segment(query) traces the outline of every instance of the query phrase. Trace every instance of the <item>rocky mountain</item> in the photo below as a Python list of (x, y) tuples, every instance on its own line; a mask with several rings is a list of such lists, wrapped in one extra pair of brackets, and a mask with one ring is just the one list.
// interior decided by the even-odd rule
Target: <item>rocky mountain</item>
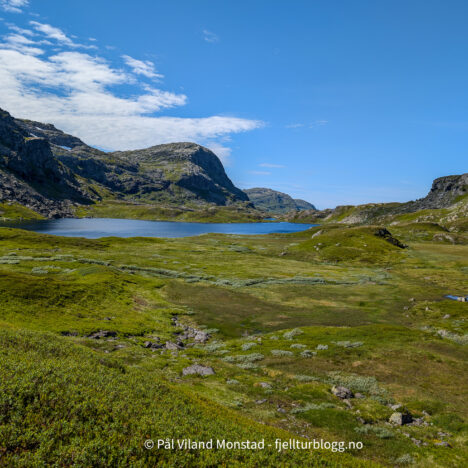
[(468, 217), (468, 173), (441, 177), (433, 181), (432, 186), (427, 196), (417, 200), (404, 203), (376, 203), (353, 206), (337, 206), (336, 208), (319, 211), (306, 210), (299, 213), (287, 215), (288, 220), (299, 222), (336, 222), (348, 224), (362, 224), (405, 221), (410, 219), (414, 221), (451, 222)]
[(315, 207), (311, 204), (303, 200), (297, 199), (296, 200), (287, 194), (267, 188), (258, 188), (245, 189), (244, 191), (257, 209), (271, 213), (281, 214), (282, 213), (286, 213), (292, 211), (311, 210), (315, 210)]
[(297, 210), (301, 211), (304, 210), (316, 210), (316, 207), (312, 204), (304, 200), (300, 199), (293, 199), (296, 205)]
[(217, 205), (224, 206), (239, 203), (248, 203), (248, 196), (235, 186), (228, 177), (219, 159), (212, 151), (197, 144), (188, 142), (159, 145), (146, 149), (130, 151), (104, 152), (87, 145), (78, 138), (67, 134), (49, 124), (13, 118), (8, 112), (0, 110), (0, 203), (19, 203), (47, 217), (70, 216), (75, 206), (110, 199), (149, 202), (161, 202), (180, 205)]

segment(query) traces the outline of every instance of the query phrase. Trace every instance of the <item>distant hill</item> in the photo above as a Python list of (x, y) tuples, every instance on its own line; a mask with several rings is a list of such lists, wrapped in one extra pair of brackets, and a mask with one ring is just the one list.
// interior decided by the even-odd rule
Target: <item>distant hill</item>
[(255, 188), (247, 189), (243, 191), (248, 195), (249, 199), (257, 209), (271, 213), (286, 213), (292, 211), (311, 210), (315, 210), (315, 206), (308, 202), (298, 199), (294, 199), (287, 194), (267, 188), (260, 188)]
[(461, 224), (465, 223), (468, 216), (468, 172), (460, 175), (445, 176), (435, 179), (427, 196), (417, 200), (404, 203), (375, 203), (355, 206), (347, 205), (320, 211), (306, 210), (299, 213), (287, 214), (286, 219), (293, 222), (307, 222), (360, 224), (383, 223), (420, 222), (433, 222), (453, 225), (453, 229), (458, 229)]
[(237, 204), (250, 206), (247, 195), (233, 184), (226, 174), (222, 163), (212, 151), (198, 144), (187, 142), (158, 145), (146, 149), (130, 151), (103, 152), (87, 145), (78, 138), (67, 134), (49, 124), (13, 118), (8, 112), (0, 110), (0, 203), (17, 203), (46, 217), (70, 216), (77, 205), (87, 205), (104, 200), (127, 200), (131, 202), (154, 203), (165, 203), (180, 206), (206, 206), (210, 205), (227, 206)]

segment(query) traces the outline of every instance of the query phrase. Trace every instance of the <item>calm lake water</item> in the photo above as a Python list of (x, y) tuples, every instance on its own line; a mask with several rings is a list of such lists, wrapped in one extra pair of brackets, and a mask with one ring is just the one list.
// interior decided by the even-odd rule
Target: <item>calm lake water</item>
[(185, 237), (211, 233), (254, 235), (274, 233), (289, 233), (302, 231), (316, 225), (312, 224), (298, 224), (283, 222), (259, 223), (199, 223), (133, 220), (125, 219), (87, 218), (76, 219), (65, 218), (61, 219), (34, 221), (26, 221), (14, 223), (0, 223), (0, 227), (15, 227), (52, 235), (92, 238), (96, 238), (112, 236), (121, 237)]

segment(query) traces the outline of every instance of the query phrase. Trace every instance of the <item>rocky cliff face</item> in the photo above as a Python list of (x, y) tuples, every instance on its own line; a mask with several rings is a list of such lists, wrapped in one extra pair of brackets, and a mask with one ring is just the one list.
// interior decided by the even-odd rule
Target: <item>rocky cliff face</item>
[(71, 208), (74, 204), (91, 202), (91, 198), (72, 172), (53, 155), (50, 145), (46, 140), (32, 136), (20, 126), (16, 122), (7, 112), (0, 110), (0, 202), (17, 202), (45, 216), (52, 217), (69, 215)]
[(252, 188), (252, 189), (243, 190), (257, 209), (271, 213), (281, 214), (293, 211), (299, 211), (307, 209), (310, 210), (315, 210), (315, 207), (311, 204), (303, 200), (295, 200), (287, 194), (267, 188)]
[(465, 174), (441, 177), (434, 180), (431, 188), (427, 196), (414, 202), (409, 202), (408, 207), (414, 211), (422, 209), (436, 209), (449, 207), (461, 196), (468, 194), (468, 173), (463, 173)]
[(193, 143), (176, 143), (156, 146), (141, 150), (107, 153), (88, 146), (78, 138), (67, 134), (49, 124), (12, 118), (8, 112), (0, 110), (0, 202), (18, 202), (48, 217), (70, 215), (74, 204), (92, 203), (102, 198), (152, 202), (163, 202), (180, 205), (189, 204), (201, 205), (205, 204), (228, 205), (248, 201), (248, 196), (235, 186), (226, 174), (218, 157), (208, 149)]

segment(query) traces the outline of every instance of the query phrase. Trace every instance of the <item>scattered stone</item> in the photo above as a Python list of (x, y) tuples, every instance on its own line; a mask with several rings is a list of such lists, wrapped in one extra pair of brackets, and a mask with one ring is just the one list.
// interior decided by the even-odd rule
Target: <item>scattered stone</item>
[(355, 398), (360, 399), (364, 399), (365, 397), (366, 396), (360, 393), (356, 393), (354, 396)]
[(255, 403), (258, 404), (262, 404), (268, 401), (266, 400), (268, 399), (263, 399), (259, 400), (256, 400)]
[(118, 334), (114, 331), (100, 330), (100, 331), (92, 333), (89, 336), (88, 334), (88, 338), (97, 339), (105, 338), (110, 337), (114, 337)]
[(183, 369), (182, 373), (184, 376), (189, 375), (198, 375), (203, 376), (214, 375), (215, 373), (212, 367), (204, 366), (196, 364), (190, 366)]
[(396, 411), (402, 407), (402, 405), (400, 404), (393, 404), (395, 405), (390, 405), (390, 408), (395, 411)]
[(165, 343), (165, 347), (166, 349), (175, 351), (180, 349), (181, 347), (177, 344), (170, 341), (168, 341)]
[(257, 385), (265, 389), (272, 389), (271, 384), (270, 384), (266, 382), (259, 382)]
[(201, 331), (197, 331), (194, 337), (194, 341), (204, 343), (209, 340), (210, 336), (205, 332)]
[(430, 425), (423, 419), (425, 418), (414, 418), (411, 424), (413, 426), (426, 426)]
[(411, 414), (407, 413), (395, 412), (390, 416), (389, 421), (391, 424), (398, 425), (404, 425), (409, 424), (412, 422), (412, 418)]
[(341, 399), (346, 399), (353, 398), (354, 396), (353, 392), (349, 389), (345, 387), (341, 386), (333, 386), (331, 390), (332, 393), (336, 396)]
[(277, 411), (281, 413), (286, 413), (286, 410), (284, 408), (280, 407), (279, 408), (278, 406)]
[(447, 314), (443, 316), (443, 319), (447, 319), (450, 318), (450, 314)]
[(434, 443), (434, 446), (451, 447), (449, 443), (446, 441), (438, 441)]
[(241, 383), (238, 380), (234, 379), (228, 379), (226, 382), (226, 384), (231, 385), (235, 385)]
[(353, 407), (349, 399), (343, 399), (344, 404), (345, 403), (347, 407), (351, 409)]
[(151, 348), (152, 344), (152, 342), (150, 341), (145, 341), (143, 345), (144, 348)]
[(421, 446), (422, 442), (423, 441), (413, 438), (411, 438), (411, 441), (417, 446)]
[(60, 335), (65, 336), (78, 336), (78, 332), (74, 332), (64, 331), (60, 333), (62, 334)]
[(319, 350), (326, 350), (328, 349), (328, 345), (324, 345), (321, 344), (317, 345), (316, 349)]
[(312, 357), (316, 356), (317, 354), (316, 352), (309, 350), (305, 350), (300, 353), (301, 357), (309, 358)]
[(451, 434), (443, 432), (437, 432), (438, 437), (442, 437), (441, 438), (450, 436)]

